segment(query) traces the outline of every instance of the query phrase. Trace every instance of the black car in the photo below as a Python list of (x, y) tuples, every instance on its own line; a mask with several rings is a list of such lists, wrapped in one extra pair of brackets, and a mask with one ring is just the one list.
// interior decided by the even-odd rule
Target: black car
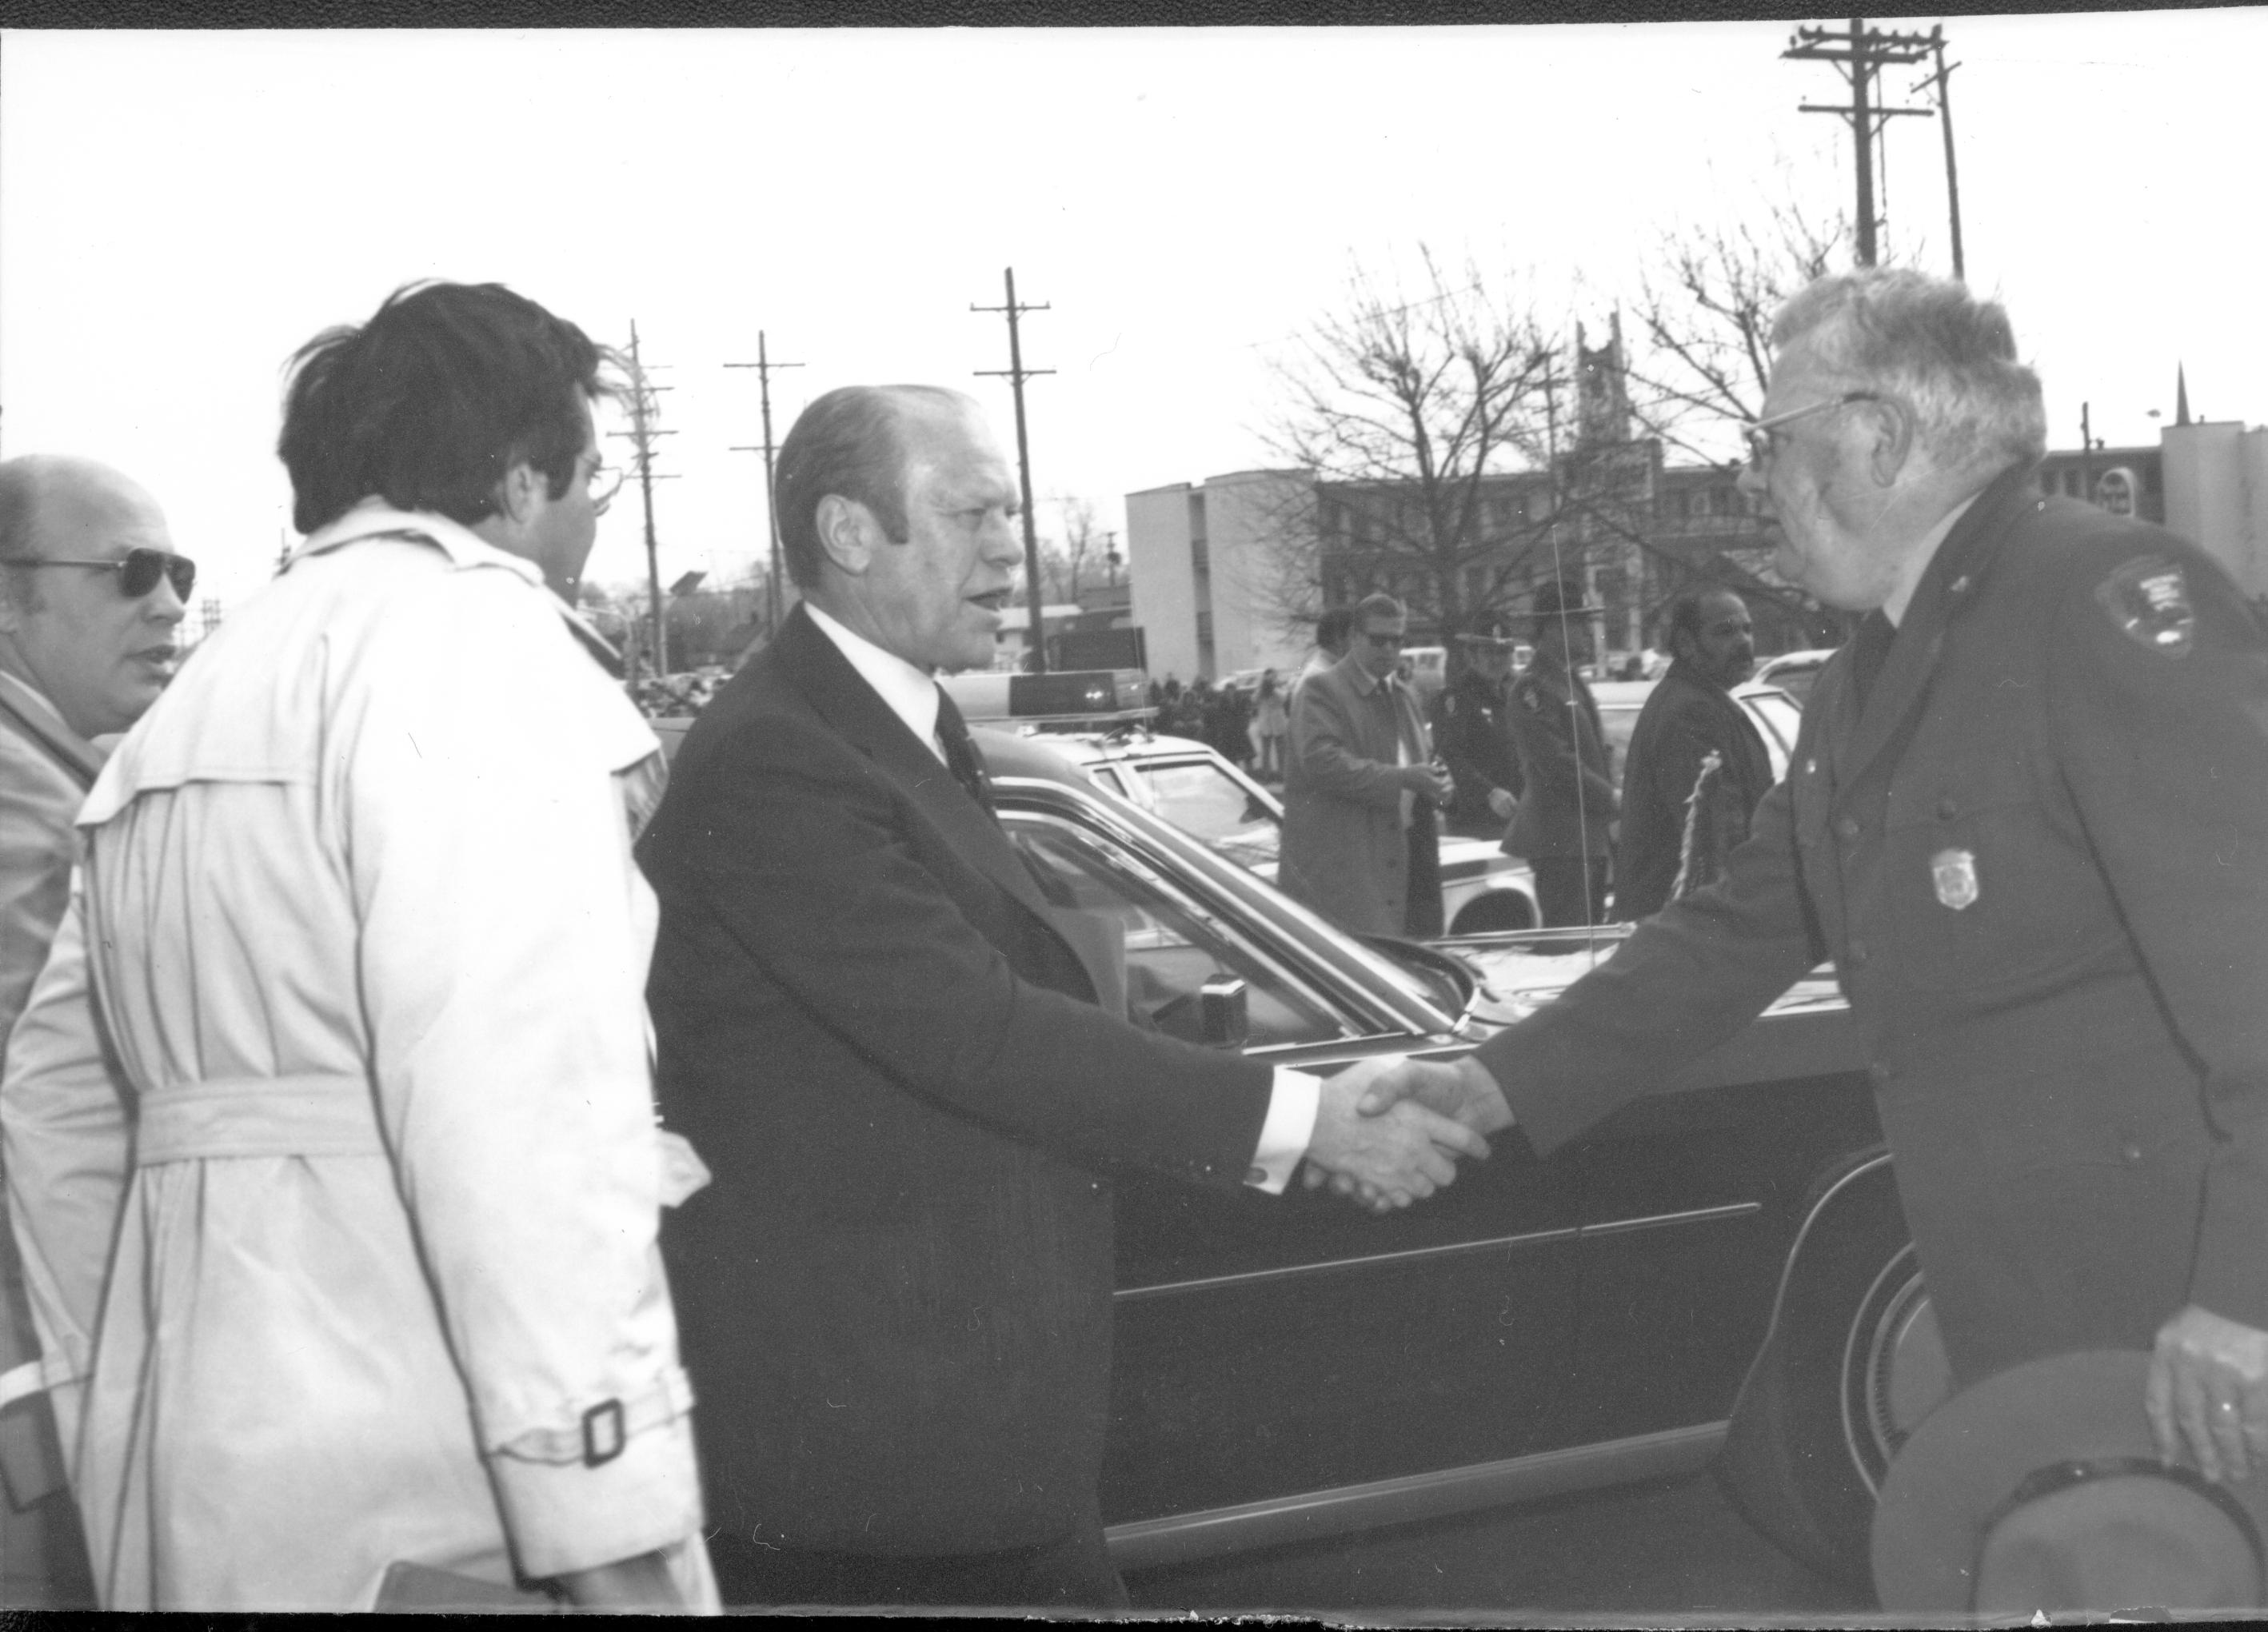
[[(1801, 984), (1740, 1036), (1589, 1133), (1541, 1161), (1513, 1134), (1435, 1199), (1380, 1218), (1322, 1193), (1219, 1195), (1132, 1174), (1120, 1180), (1116, 1356), (1103, 1502), (1114, 1557), (1130, 1570), (1692, 1469), (1713, 1462), (1742, 1510), (1791, 1553), (1862, 1580), (1874, 1489), (1900, 1438), (1946, 1391), (1944, 1356), (1918, 1277), (1848, 1012), (1824, 973)], [(1382, 1051), (1454, 1056), (1611, 953), (1622, 930), (1539, 931), (1415, 943), (1352, 939), (1175, 828), (1099, 790), (1044, 740), (979, 731), (1005, 825), (1032, 863), (1124, 929), (1126, 1008), (1134, 1022), (1291, 1065), (1327, 1070)], [(1242, 982), (1240, 1012), (1229, 1014), (1223, 980)]]

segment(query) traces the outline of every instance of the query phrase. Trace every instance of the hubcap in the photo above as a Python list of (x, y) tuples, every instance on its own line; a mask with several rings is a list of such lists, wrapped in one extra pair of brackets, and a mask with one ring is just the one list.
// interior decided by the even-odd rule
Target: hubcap
[(1950, 1373), (1936, 1316), (1918, 1270), (1911, 1246), (1906, 1246), (1884, 1266), (1853, 1320), (1846, 1342), (1843, 1370), (1845, 1436), (1855, 1470), (1871, 1493), (1877, 1494), (1890, 1462), (1912, 1430), (1951, 1391)]

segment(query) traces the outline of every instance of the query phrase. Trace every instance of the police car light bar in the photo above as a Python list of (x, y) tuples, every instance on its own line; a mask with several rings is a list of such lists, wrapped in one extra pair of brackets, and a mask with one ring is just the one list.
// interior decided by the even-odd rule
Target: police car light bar
[(1154, 711), (1146, 707), (1146, 677), (1138, 670), (1056, 672), (1040, 675), (988, 672), (945, 676), (939, 682), (968, 721), (1068, 722), (1091, 727), (1129, 719), (1146, 718)]

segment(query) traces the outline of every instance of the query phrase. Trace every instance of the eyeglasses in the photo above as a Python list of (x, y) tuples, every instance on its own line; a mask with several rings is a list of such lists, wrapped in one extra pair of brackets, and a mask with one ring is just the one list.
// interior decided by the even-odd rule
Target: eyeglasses
[(1867, 391), (1855, 391), (1776, 415), (1743, 423), (1742, 433), (1748, 445), (1749, 467), (1760, 470), (1770, 462), (1774, 452), (1774, 433), (1786, 425), (1814, 415), (1839, 409), (1861, 401), (1879, 401), (1884, 400), (1879, 393)]
[(8, 564), (32, 567), (70, 566), (118, 572), (122, 593), (129, 599), (139, 599), (155, 590), (161, 579), (169, 580), (177, 597), (186, 603), (193, 590), (198, 571), (195, 563), (188, 557), (148, 548), (134, 548), (122, 558), (99, 560), (49, 558), (11, 561)]
[(585, 479), (594, 514), (604, 515), (623, 482), (625, 473), (622, 468), (608, 466), (602, 461), (593, 466)]
[(1362, 638), (1376, 645), (1401, 648), (1406, 636), (1402, 633), (1378, 633), (1366, 630), (1359, 632)]

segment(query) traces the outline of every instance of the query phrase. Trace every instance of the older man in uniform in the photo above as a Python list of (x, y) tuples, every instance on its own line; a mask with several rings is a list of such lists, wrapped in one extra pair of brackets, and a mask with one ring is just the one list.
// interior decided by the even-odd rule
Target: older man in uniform
[(1771, 783), (1770, 754), (1756, 725), (1731, 693), (1755, 666), (1751, 621), (1743, 600), (1730, 590), (1704, 584), (1680, 592), (1668, 608), (1666, 642), (1675, 659), (1640, 710), (1627, 751), (1615, 881), (1616, 916), (1634, 921), (1660, 911), (1680, 877), (1690, 808), (1712, 755), (1716, 760), (1693, 830), (1712, 853), (1691, 856), (1686, 889), (1712, 879), (1728, 852), (1746, 838), (1752, 812)]
[(1566, 577), (1543, 584), (1531, 604), (1535, 655), (1513, 687), (1509, 715), (1526, 787), (1504, 849), (1529, 861), (1534, 872), (1541, 915), (1546, 927), (1578, 926), (1603, 920), (1617, 797), (1611, 778), (1611, 759), (1596, 703), (1578, 668), (1593, 657), (1588, 616), (1600, 609), (1584, 603), (1581, 584)]
[[(195, 579), (195, 564), (173, 552), (164, 515), (146, 491), (118, 472), (84, 459), (33, 454), (0, 463), (0, 1058), (63, 915), (75, 843), (72, 822), (106, 757), (92, 739), (125, 731), (158, 695), (175, 657), (174, 633)], [(0, 1231), (0, 1480), (6, 1486), (0, 1512), (0, 1602), (10, 1607), (92, 1606), (92, 1588), (45, 1391), (40, 1349), (11, 1236)]]
[(1610, 962), (1459, 1069), (1468, 1117), (1484, 1128), (1517, 1122), (1547, 1152), (1740, 1027), (1822, 955), (1832, 955), (1867, 1051), (1911, 1229), (1957, 1383), (1965, 1386), (2029, 1358), (2102, 1347), (2154, 1350), (2146, 1400), (2162, 1452), (2186, 1448), (2208, 1479), (2242, 1478), (2268, 1448), (2268, 638), (2233, 582), (2208, 556), (2172, 534), (2038, 491), (2033, 469), (2045, 442), (2041, 392), (1999, 306), (1914, 271), (1864, 269), (1821, 279), (1792, 299), (1775, 323), (1776, 364), (1744, 482), (1778, 519), (1779, 570), (1828, 604), (1867, 614), (1859, 635), (1822, 673), (1787, 778), (1767, 797), (1725, 880), (1642, 924)]
[(1509, 689), (1516, 641), (1509, 619), (1492, 614), (1474, 629), (1457, 636), (1468, 659), (1462, 673), (1441, 695), (1439, 749), (1456, 786), (1447, 820), (1449, 831), (1459, 835), (1502, 838), (1514, 813), (1522, 783), (1509, 718)]

